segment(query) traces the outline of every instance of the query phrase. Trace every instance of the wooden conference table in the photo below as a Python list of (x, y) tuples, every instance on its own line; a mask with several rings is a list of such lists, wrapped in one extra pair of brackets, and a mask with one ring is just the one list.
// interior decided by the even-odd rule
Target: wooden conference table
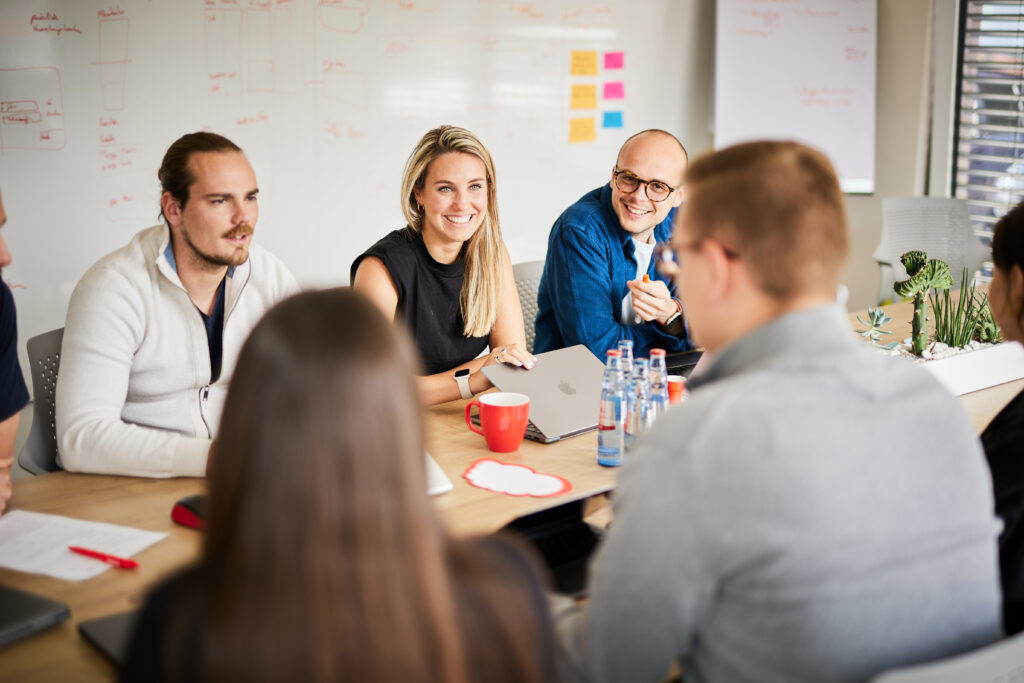
[[(0, 582), (62, 601), (70, 606), (71, 618), (59, 626), (0, 650), (0, 681), (108, 681), (115, 677), (114, 668), (78, 635), (76, 625), (81, 621), (123, 611), (139, 606), (150, 586), (172, 571), (198, 556), (200, 533), (172, 524), (169, 514), (174, 501), (205, 489), (205, 479), (158, 480), (58, 473), (17, 480), (9, 508), (56, 514), (165, 532), (169, 537), (136, 555), (141, 568), (129, 571), (109, 570), (91, 580), (74, 582), (0, 569)], [(466, 401), (456, 401), (429, 409), (427, 420), (428, 449), (452, 481), (455, 489), (434, 499), (448, 527), (456, 534), (487, 533), (498, 529), (516, 517), (613, 489), (617, 471), (596, 465), (596, 432), (547, 445), (525, 441), (518, 453), (500, 456), (501, 461), (524, 464), (538, 471), (561, 475), (573, 484), (572, 492), (553, 498), (512, 497), (471, 487), (460, 475), (478, 458), (491, 456), (482, 437), (467, 430), (463, 416)], [(960, 397), (978, 432), (1024, 386), (1023, 379)], [(904, 337), (904, 322), (910, 319), (908, 304), (897, 304), (886, 309), (894, 320), (887, 328)], [(851, 326), (860, 326), (851, 313)]]
[[(57, 627), (0, 650), (0, 681), (108, 681), (114, 677), (114, 668), (77, 634), (77, 622), (139, 607), (149, 587), (169, 573), (194, 559), (199, 553), (200, 533), (174, 524), (169, 517), (173, 503), (184, 496), (205, 491), (205, 480), (195, 478), (155, 480), (58, 472), (16, 481), (9, 508), (64, 515), (82, 519), (119, 524), (168, 533), (168, 537), (136, 555), (140, 568), (127, 571), (112, 569), (88, 581), (73, 582), (0, 568), (0, 582), (68, 603), (72, 617)], [(482, 437), (467, 429), (463, 415), (467, 401), (456, 401), (427, 410), (427, 447), (452, 482), (454, 490), (434, 498), (437, 506), (451, 531), (458, 535), (494, 532), (517, 517), (613, 489), (617, 471), (596, 465), (596, 431), (548, 445), (525, 441), (517, 453), (496, 456), (504, 462), (524, 464), (540, 472), (554, 473), (572, 482), (573, 490), (555, 498), (512, 497), (472, 487), (461, 476), (477, 459), (492, 456)]]

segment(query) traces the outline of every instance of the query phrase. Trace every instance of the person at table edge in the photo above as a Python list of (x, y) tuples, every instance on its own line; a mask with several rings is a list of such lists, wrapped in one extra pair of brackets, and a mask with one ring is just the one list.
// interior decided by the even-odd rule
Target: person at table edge
[[(0, 279), (0, 514), (4, 509), (12, 494), (11, 472), (15, 457), (14, 449), (20, 418), (20, 412), (28, 402), (29, 395), (18, 359), (16, 313), (14, 301), (10, 288), (4, 281)], [(12, 264), (12, 257), (4, 239), (0, 234), (0, 269)], [(6, 225), (8, 218), (0, 195), (0, 229)]]
[(586, 194), (562, 213), (551, 229), (545, 263), (538, 293), (534, 351), (539, 353), (582, 343), (603, 361), (605, 352), (623, 339), (632, 339), (636, 356), (648, 356), (651, 348), (662, 348), (671, 353), (690, 349), (682, 307), (671, 281), (655, 271), (655, 244), (668, 240), (675, 211), (684, 199), (683, 175), (687, 162), (687, 152), (677, 138), (665, 131), (653, 129), (634, 134), (621, 146), (609, 183)]
[(98, 261), (79, 281), (69, 303), (56, 390), (56, 415), (60, 464), (70, 471), (159, 477), (204, 475), (228, 385), (242, 343), (265, 310), (299, 289), (286, 267), (275, 257), (251, 241), (259, 214), (256, 176), (242, 149), (226, 138), (206, 131), (181, 136), (166, 152), (158, 173), (162, 191), (160, 200), (162, 223), (138, 232), (128, 244)]
[[(1014, 634), (1024, 630), (1024, 390), (1010, 401), (986, 427), (980, 437), (992, 473), (996, 512), (1005, 522), (999, 539), (1004, 623), (1007, 633)], [(992, 250), (993, 272), (988, 294), (993, 316), (1006, 341), (1024, 342), (1024, 201), (997, 221), (993, 229)]]

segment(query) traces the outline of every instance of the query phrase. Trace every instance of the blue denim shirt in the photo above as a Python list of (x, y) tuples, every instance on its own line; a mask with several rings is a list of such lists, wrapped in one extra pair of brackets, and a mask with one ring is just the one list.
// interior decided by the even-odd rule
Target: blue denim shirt
[[(607, 350), (615, 347), (620, 339), (633, 339), (636, 357), (648, 356), (651, 348), (664, 348), (668, 353), (690, 349), (687, 337), (675, 337), (654, 322), (623, 326), (620, 322), (621, 302), (628, 292), (627, 282), (636, 278), (637, 269), (632, 236), (622, 228), (612, 208), (610, 185), (605, 185), (588, 193), (562, 213), (551, 230), (544, 269), (538, 291), (538, 312), (535, 322), (534, 352), (538, 353), (583, 343), (603, 361)], [(656, 241), (668, 241), (675, 212), (674, 208), (653, 232)], [(674, 284), (656, 272), (653, 258), (648, 269), (649, 278), (663, 281), (675, 295)]]

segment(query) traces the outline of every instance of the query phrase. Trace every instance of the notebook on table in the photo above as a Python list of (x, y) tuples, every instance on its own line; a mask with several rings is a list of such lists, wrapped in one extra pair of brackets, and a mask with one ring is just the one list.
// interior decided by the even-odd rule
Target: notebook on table
[(70, 611), (65, 604), (40, 596), (0, 584), (0, 647), (12, 643), (62, 622), (70, 616)]
[[(527, 438), (544, 443), (550, 443), (596, 429), (600, 410), (600, 402), (604, 365), (583, 344), (538, 354), (535, 366), (529, 370), (509, 364), (492, 364), (482, 368), (485, 375), (499, 390), (526, 394), (530, 400), (530, 421), (526, 434)], [(478, 423), (479, 417), (475, 414), (473, 419)]]

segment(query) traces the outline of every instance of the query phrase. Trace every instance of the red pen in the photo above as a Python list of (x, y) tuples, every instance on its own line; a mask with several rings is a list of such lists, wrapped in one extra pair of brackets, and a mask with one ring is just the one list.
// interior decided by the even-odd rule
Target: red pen
[(139, 567), (139, 563), (132, 559), (122, 558), (98, 551), (76, 546), (69, 546), (69, 550), (75, 553), (103, 561), (118, 568), (125, 569), (131, 569)]

